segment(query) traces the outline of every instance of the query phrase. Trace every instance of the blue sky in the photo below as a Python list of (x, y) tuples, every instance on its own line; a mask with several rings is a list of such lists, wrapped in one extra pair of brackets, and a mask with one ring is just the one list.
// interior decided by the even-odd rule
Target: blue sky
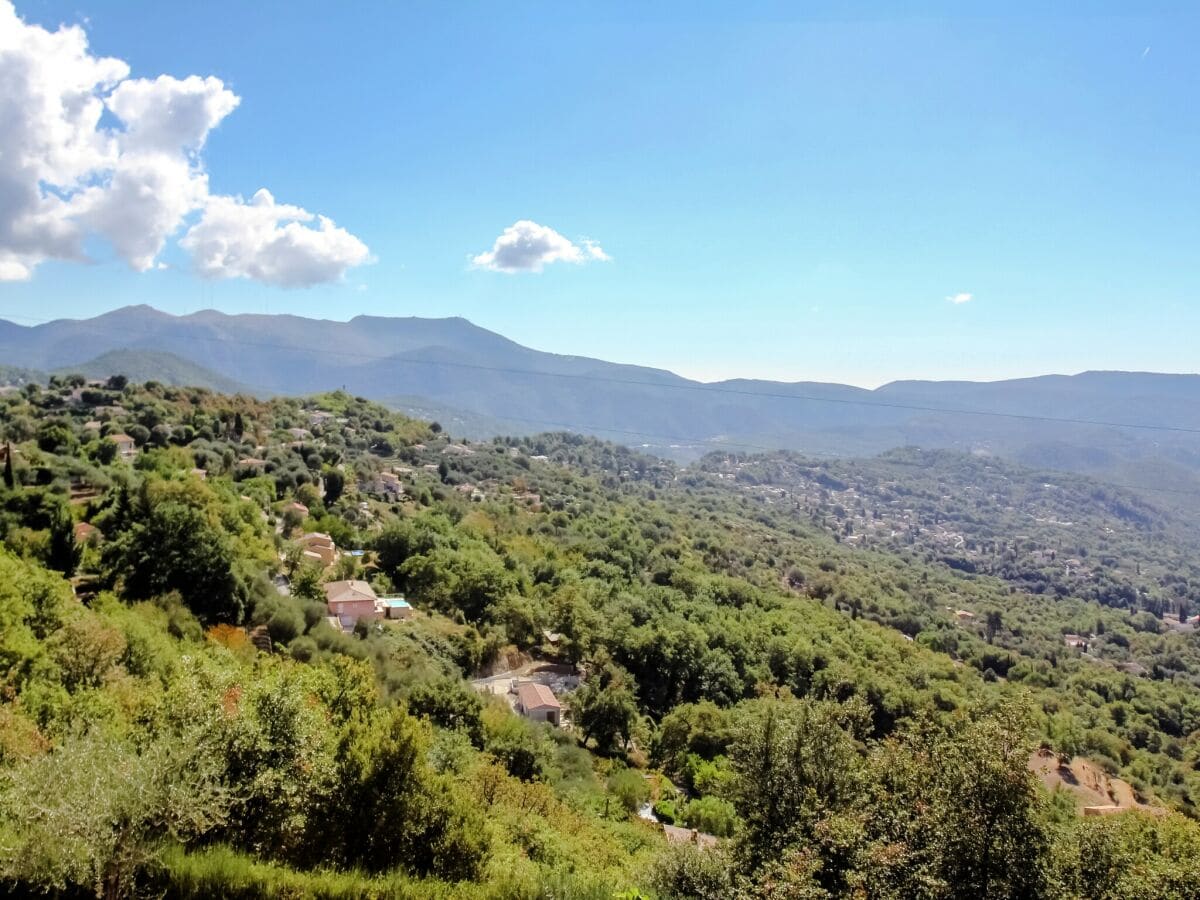
[[(1045, 15), (1038, 4), (979, 4), (966, 16), (949, 4), (898, 15), (889, 3), (793, 12), (793, 4), (608, 4), (66, 3), (26, 0), (15, 7), (28, 25), (84, 24), (92, 54), (125, 60), (132, 78), (215, 76), (241, 100), (208, 134), (200, 156), (211, 194), (249, 198), (258, 190), (332, 219), (369, 249), (370, 259), (311, 287), (281, 287), (270, 277), (202, 277), (179, 238), (200, 214), (192, 210), (147, 271), (134, 271), (96, 234), (86, 238), (90, 264), (47, 258), (25, 280), (0, 283), (0, 317), (86, 316), (129, 303), (149, 303), (168, 311), (284, 312), (343, 319), (357, 314), (461, 316), (539, 349), (664, 367), (707, 380), (739, 376), (876, 385), (895, 378), (993, 378), (1099, 368), (1194, 371), (1200, 326), (1200, 64), (1197, 7), (1081, 4), (1088, 13)], [(549, 262), (541, 272), (502, 273), (474, 263), (510, 225), (526, 219), (552, 230), (579, 249), (591, 238), (610, 259)]]

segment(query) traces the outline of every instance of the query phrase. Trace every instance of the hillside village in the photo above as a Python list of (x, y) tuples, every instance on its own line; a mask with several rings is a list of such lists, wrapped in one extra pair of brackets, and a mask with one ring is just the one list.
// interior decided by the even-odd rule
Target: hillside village
[[(9, 668), (1, 710), (18, 745), (0, 742), (0, 765), (32, 774), (81, 713), (75, 702), (125, 691), (187, 690), (224, 710), (217, 719), (272, 744), (269, 709), (316, 708), (333, 729), (313, 725), (306, 751), (327, 762), (287, 770), (309, 786), (296, 793), (253, 793), (262, 809), (310, 823), (291, 837), (249, 809), (182, 836), (171, 879), (208, 860), (205, 842), (215, 835), (236, 853), (306, 880), (310, 858), (345, 869), (372, 860), (419, 883), (481, 883), (515, 866), (527, 885), (548, 877), (549, 865), (521, 828), (578, 836), (560, 851), (611, 887), (653, 884), (660, 897), (676, 896), (684, 866), (704, 865), (710, 879), (754, 878), (753, 854), (766, 854), (802, 807), (763, 810), (760, 798), (797, 774), (780, 754), (778, 771), (751, 767), (757, 740), (810, 747), (866, 780), (911, 768), (915, 784), (959, 778), (966, 768), (923, 769), (905, 742), (931, 740), (946, 754), (993, 752), (1020, 703), (1029, 728), (1002, 769), (1024, 786), (1029, 827), (1047, 828), (1041, 791), (1077, 792), (1067, 776), (1097, 765), (1112, 779), (1069, 808), (1145, 812), (1163, 823), (1194, 812), (1192, 735), (1200, 727), (1194, 626), (1145, 602), (1109, 606), (1075, 594), (1092, 576), (1052, 581), (1049, 597), (1023, 589), (1026, 568), (1001, 577), (981, 571), (993, 548), (1052, 570), (1067, 551), (1100, 572), (1098, 546), (1049, 545), (962, 518), (949, 481), (930, 498), (919, 481), (783, 468), (776, 457), (722, 458), (688, 468), (568, 433), (472, 442), (344, 393), (264, 401), (191, 389), (69, 376), (2, 392), (4, 565), (34, 567), (12, 584), (64, 579), (57, 630), (40, 642), (35, 598), (7, 599), (28, 639), (0, 646), (0, 659), (41, 652), (49, 668)], [(434, 812), (432, 847), (466, 847), (422, 857), (392, 842), (335, 851), (319, 823), (333, 823), (347, 803), (327, 771), (366, 791), (374, 775), (354, 770), (344, 742), (368, 739), (408, 731), (424, 748), (418, 773), (397, 784)], [(1105, 507), (1074, 491), (1061, 507), (1042, 497), (1025, 505), (992, 491), (985, 503), (1046, 530), (1103, 519), (1129, 556), (1142, 547)], [(245, 737), (187, 738), (227, 748), (204, 758), (241, 780)], [(827, 876), (835, 895), (889, 835), (866, 827), (858, 836), (864, 856)], [(1192, 585), (1184, 568), (1165, 581), (1162, 549), (1145, 555), (1147, 590)], [(228, 679), (219, 691), (204, 687), (178, 659), (200, 658)], [(269, 826), (276, 850), (264, 856), (248, 835)], [(856, 818), (867, 793), (828, 800)], [(106, 705), (117, 729), (151, 728)], [(144, 657), (148, 634), (162, 635), (161, 664)], [(1166, 519), (1149, 518), (1149, 535), (1172, 534)], [(937, 731), (921, 732), (921, 716), (937, 715)], [(1130, 802), (1101, 803), (1119, 787)]]
[[(894, 551), (917, 550), (960, 572), (996, 575), (1030, 592), (1089, 597), (1107, 605), (1146, 609), (1165, 619), (1193, 618), (1200, 607), (1200, 574), (1183, 560), (1159, 560), (1152, 545), (1170, 517), (1158, 510), (1118, 496), (1106, 500), (1097, 487), (1069, 476), (1042, 474), (1051, 481), (1038, 481), (998, 460), (908, 450), (894, 452), (870, 461), (816, 461), (785, 453), (760, 458), (710, 457), (705, 466), (717, 478), (823, 528), (845, 545)], [(1078, 516), (1063, 515), (1074, 508)]]
[[(310, 509), (299, 497), (333, 500), (322, 477), (290, 499), (274, 502), (261, 510), (283, 542), (279, 555), (281, 572), (272, 582), (281, 595), (288, 596), (298, 564), (309, 567), (321, 576), (329, 628), (345, 634), (411, 620), (416, 613), (403, 594), (377, 594), (367, 577), (377, 570), (372, 554), (357, 547), (339, 547), (331, 534), (303, 529), (313, 522)], [(340, 495), (351, 507), (355, 519), (367, 528), (442, 486), (451, 486), (458, 496), (479, 504), (489, 497), (505, 498), (537, 511), (542, 497), (528, 490), (520, 477), (506, 484), (497, 477), (484, 478), (479, 485), (451, 478), (446, 463), (425, 460), (463, 460), (477, 453), (470, 443), (441, 439), (436, 432), (425, 442), (414, 442), (403, 456), (408, 464), (383, 465), (360, 457), (355, 467), (339, 461), (332, 469)], [(246, 481), (269, 476), (286, 464), (286, 451), (302, 455), (327, 452), (326, 430), (340, 438), (357, 433), (349, 418), (321, 408), (301, 407), (296, 414), (308, 427), (276, 428), (273, 434), (243, 433), (242, 445), (251, 455), (237, 457), (231, 470)], [(152, 435), (141, 442), (118, 429), (135, 418), (118, 403), (99, 402), (124, 387), (122, 380), (70, 380), (62, 404), (67, 409), (94, 416), (83, 423), (84, 433), (116, 445), (116, 458), (135, 465), (138, 454), (155, 446)], [(549, 683), (540, 678), (503, 676), (509, 687), (503, 692), (481, 687), (482, 692), (504, 697), (516, 714), (557, 726), (564, 723), (561, 706)], [(528, 454), (516, 447), (498, 448), (484, 443), (482, 452), (501, 452), (519, 468), (550, 462), (545, 454)], [(84, 504), (97, 498), (97, 488), (82, 474), (72, 477), (72, 504)], [(100, 548), (104, 534), (83, 520), (74, 526), (78, 541)], [(211, 461), (206, 467), (193, 467), (190, 474), (202, 480), (226, 472)], [(580, 676), (572, 665), (565, 681), (560, 677), (554, 683), (560, 691), (578, 686)], [(270, 637), (260, 627), (257, 639), (270, 649)], [(129, 429), (139, 433), (142, 427), (132, 423)], [(552, 653), (554, 641), (545, 641)]]

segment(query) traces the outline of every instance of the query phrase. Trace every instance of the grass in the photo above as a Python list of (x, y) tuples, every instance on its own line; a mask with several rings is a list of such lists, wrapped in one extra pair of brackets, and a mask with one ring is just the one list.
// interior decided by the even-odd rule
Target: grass
[(415, 879), (398, 872), (374, 877), (358, 871), (300, 870), (254, 859), (223, 845), (190, 852), (178, 846), (167, 847), (160, 858), (161, 866), (150, 887), (179, 900), (206, 900), (213, 897), (247, 900), (269, 897), (281, 900), (429, 900), (611, 900), (618, 894), (613, 885), (601, 878), (550, 871), (541, 867), (493, 880), (486, 884), (450, 883), (429, 879)]

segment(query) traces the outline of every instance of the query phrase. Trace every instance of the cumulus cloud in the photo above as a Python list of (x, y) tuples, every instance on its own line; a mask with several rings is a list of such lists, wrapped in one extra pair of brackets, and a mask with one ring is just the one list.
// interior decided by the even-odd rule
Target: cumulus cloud
[(192, 76), (181, 80), (164, 75), (154, 79), (129, 79), (122, 82), (107, 96), (106, 105), (126, 126), (121, 138), (122, 145), (127, 151), (175, 154), (180, 151), (198, 151), (203, 145), (210, 131), (240, 104), (240, 99), (217, 78)]
[(529, 220), (521, 220), (506, 228), (495, 241), (491, 250), (473, 257), (472, 264), (477, 267), (506, 273), (541, 272), (546, 265), (556, 262), (579, 264), (589, 261), (608, 261), (612, 258), (593, 240), (583, 238), (576, 244), (551, 228)]
[[(367, 245), (323, 216), (315, 216), (302, 208), (277, 203), (268, 191), (261, 188), (247, 204), (240, 198), (218, 196), (210, 197), (199, 222), (188, 230), (179, 244), (191, 253), (198, 273), (211, 278), (245, 277), (285, 287), (294, 287), (335, 280), (347, 269), (367, 261), (369, 257)], [(303, 225), (316, 219), (316, 229)]]
[(957, 305), (965, 304), (973, 299), (973, 294), (965, 292), (960, 292), (947, 296), (946, 300), (951, 303)]
[[(124, 60), (92, 56), (82, 27), (61, 25), (55, 32), (22, 22), (10, 0), (0, 0), (0, 281), (27, 280), (44, 260), (84, 260), (83, 243), (89, 234), (101, 235), (135, 271), (153, 269), (168, 240), (199, 211), (202, 218), (188, 233), (188, 244), (208, 254), (195, 262), (200, 273), (220, 277), (247, 277), (293, 287), (334, 280), (370, 256), (361, 241), (327, 220), (297, 207), (275, 205), (269, 193), (261, 191), (249, 205), (236, 198), (211, 195), (201, 152), (210, 132), (239, 105), (239, 97), (215, 77), (133, 79)], [(244, 209), (239, 226), (221, 239), (218, 220), (229, 226), (238, 208)], [(223, 239), (230, 250), (214, 265), (214, 246)], [(120, 125), (114, 127), (102, 118), (106, 113)]]

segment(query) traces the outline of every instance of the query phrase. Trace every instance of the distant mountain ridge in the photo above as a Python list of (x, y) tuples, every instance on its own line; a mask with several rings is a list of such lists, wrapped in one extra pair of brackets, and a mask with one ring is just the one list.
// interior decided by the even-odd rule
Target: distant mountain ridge
[[(1117, 467), (1150, 468), (1187, 483), (1200, 469), (1200, 434), (1120, 428), (1084, 422), (1169, 425), (1200, 430), (1200, 375), (1110, 372), (1042, 376), (986, 383), (897, 381), (874, 390), (816, 382), (787, 383), (738, 379), (706, 385), (663, 370), (532, 350), (460, 318), (431, 319), (360, 316), (345, 322), (286, 315), (228, 315), (211, 309), (178, 317), (147, 306), (129, 306), (86, 320), (59, 320), (31, 327), (0, 320), (0, 363), (48, 372), (90, 365), (114, 351), (169, 354), (240, 387), (262, 393), (300, 394), (339, 388), (374, 399), (404, 398), (402, 405), (431, 414), (444, 410), (468, 431), (506, 425), (514, 432), (573, 429), (687, 459), (713, 448), (789, 448), (817, 454), (870, 454), (907, 444), (1003, 454), (1030, 464), (1102, 472)], [(99, 367), (119, 366), (121, 357), (111, 357)]]

